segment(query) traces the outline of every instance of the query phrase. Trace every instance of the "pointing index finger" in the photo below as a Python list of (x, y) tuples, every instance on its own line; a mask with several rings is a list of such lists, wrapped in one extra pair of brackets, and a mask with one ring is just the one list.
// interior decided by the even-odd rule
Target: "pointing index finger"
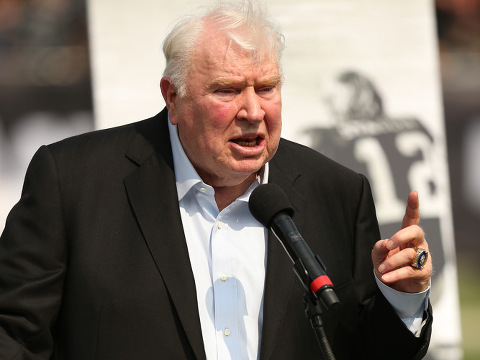
[(419, 200), (417, 191), (413, 191), (408, 195), (407, 205), (404, 217), (402, 223), (402, 229), (403, 229), (411, 225), (418, 225), (420, 221)]

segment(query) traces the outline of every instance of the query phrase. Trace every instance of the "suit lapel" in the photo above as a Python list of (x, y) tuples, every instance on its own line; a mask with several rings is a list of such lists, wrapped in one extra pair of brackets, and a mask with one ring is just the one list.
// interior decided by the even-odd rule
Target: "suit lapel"
[[(279, 241), (271, 231), (269, 231), (268, 242), (267, 264), (264, 299), (264, 309), (260, 359), (270, 359), (278, 337), (278, 332), (282, 327), (286, 312), (287, 306), (290, 301), (297, 301), (302, 302), (301, 298), (292, 298), (292, 291), (296, 281), (298, 281), (293, 271), (293, 264)], [(301, 223), (302, 215), (299, 210), (304, 208), (302, 205), (304, 201), (303, 197), (295, 191), (294, 186), (295, 179), (300, 175), (290, 169), (288, 173), (284, 172), (279, 165), (279, 161), (282, 157), (280, 151), (270, 163), (270, 170), (269, 183), (274, 183), (280, 186), (287, 195), (295, 210), (295, 214), (293, 218), (296, 224), (297, 228), (301, 229)]]
[(205, 359), (205, 355), (198, 312), (195, 285), (179, 211), (172, 157), (167, 125), (166, 113), (164, 110), (155, 120), (150, 127), (139, 127), (139, 133), (129, 149), (127, 157), (138, 164), (138, 168), (125, 179), (125, 185), (131, 205), (142, 231), (148, 247), (168, 290), (188, 339), (198, 359)]

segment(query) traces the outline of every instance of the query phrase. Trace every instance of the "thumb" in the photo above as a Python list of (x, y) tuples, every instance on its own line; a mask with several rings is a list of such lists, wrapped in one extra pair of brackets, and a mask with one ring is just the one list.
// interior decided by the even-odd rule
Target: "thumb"
[(412, 191), (409, 195), (407, 201), (407, 205), (405, 213), (402, 224), (402, 229), (407, 227), (411, 225), (418, 225), (420, 221), (419, 200), (417, 191)]

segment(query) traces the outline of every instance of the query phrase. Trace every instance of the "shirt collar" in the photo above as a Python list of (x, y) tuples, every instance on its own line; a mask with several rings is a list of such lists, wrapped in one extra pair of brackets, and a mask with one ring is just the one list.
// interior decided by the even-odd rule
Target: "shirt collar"
[[(202, 180), (187, 157), (178, 137), (177, 126), (171, 124), (169, 120), (168, 123), (172, 150), (177, 191), (179, 201), (183, 199), (183, 198), (195, 185), (200, 184), (206, 187), (210, 187), (208, 184), (204, 184)], [(243, 195), (239, 197), (239, 200), (248, 201), (250, 195), (254, 188), (255, 188), (260, 184), (264, 184), (268, 182), (269, 166), (267, 162), (262, 168), (257, 178)]]

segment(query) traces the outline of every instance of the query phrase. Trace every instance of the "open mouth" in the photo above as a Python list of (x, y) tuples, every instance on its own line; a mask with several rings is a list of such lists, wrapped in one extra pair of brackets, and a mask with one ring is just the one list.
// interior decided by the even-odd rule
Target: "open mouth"
[(232, 139), (231, 141), (243, 147), (254, 147), (260, 144), (260, 143), (263, 139), (262, 137), (258, 136), (254, 137), (242, 138), (235, 139)]

